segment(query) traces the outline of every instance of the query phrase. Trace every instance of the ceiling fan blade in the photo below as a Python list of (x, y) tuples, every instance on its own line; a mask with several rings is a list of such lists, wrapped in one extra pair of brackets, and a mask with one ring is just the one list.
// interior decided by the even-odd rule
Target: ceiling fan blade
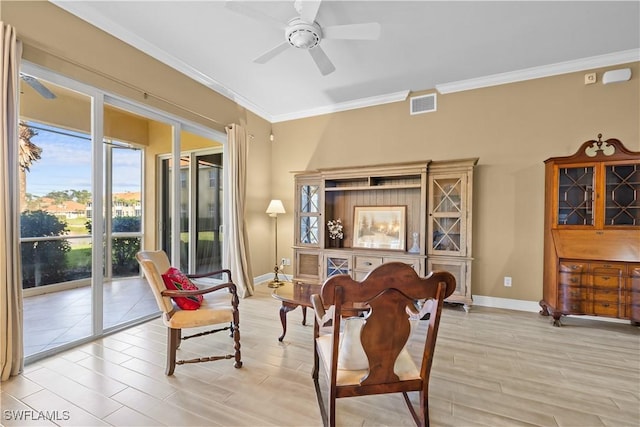
[(320, 46), (317, 46), (309, 50), (310, 54), (317, 66), (323, 76), (331, 73), (335, 71), (335, 67)]
[(243, 15), (253, 19), (259, 22), (267, 23), (267, 24), (278, 29), (284, 30), (286, 26), (286, 23), (283, 23), (272, 17), (262, 12), (251, 7), (246, 5), (246, 2), (238, 0), (229, 0), (225, 2), (225, 7), (235, 12)]
[(317, 16), (320, 5), (322, 0), (296, 0), (294, 5), (299, 14), (301, 19), (310, 24), (314, 23)]
[(52, 92), (38, 80), (32, 76), (21, 74), (20, 76), (22, 79), (24, 81), (43, 97), (47, 99), (55, 99), (56, 95)]
[(376, 40), (380, 37), (381, 31), (381, 27), (379, 23), (372, 22), (372, 23), (353, 24), (345, 25), (322, 27), (323, 38), (328, 39), (342, 39), (365, 40)]
[(290, 47), (289, 43), (286, 41), (270, 49), (252, 61), (256, 63), (263, 64), (267, 62)]

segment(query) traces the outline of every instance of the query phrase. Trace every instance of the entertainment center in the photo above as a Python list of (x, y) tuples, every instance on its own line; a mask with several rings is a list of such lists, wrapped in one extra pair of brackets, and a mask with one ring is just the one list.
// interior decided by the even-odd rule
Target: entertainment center
[[(376, 266), (386, 262), (399, 261), (411, 265), (421, 277), (434, 270), (450, 271), (456, 278), (457, 289), (446, 301), (463, 304), (467, 311), (473, 302), (471, 288), (473, 171), (478, 158), (443, 161), (426, 161), (397, 164), (325, 169), (295, 173), (294, 283), (322, 283), (334, 274), (347, 274), (360, 281)], [(326, 223), (340, 219), (344, 239), (330, 239)]]

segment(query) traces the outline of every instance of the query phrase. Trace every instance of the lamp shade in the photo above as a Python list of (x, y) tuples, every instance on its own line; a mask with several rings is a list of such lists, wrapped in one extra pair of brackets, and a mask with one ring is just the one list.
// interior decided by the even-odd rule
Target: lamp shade
[(273, 199), (270, 203), (266, 211), (266, 213), (270, 215), (271, 216), (277, 216), (278, 214), (282, 214), (286, 213), (285, 209), (281, 200)]

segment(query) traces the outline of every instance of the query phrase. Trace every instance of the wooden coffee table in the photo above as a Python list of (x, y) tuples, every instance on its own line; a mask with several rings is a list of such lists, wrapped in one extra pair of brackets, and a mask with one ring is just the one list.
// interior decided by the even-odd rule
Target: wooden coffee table
[(286, 333), (286, 317), (288, 312), (293, 310), (298, 306), (302, 307), (303, 315), (302, 325), (306, 325), (306, 311), (307, 307), (312, 307), (310, 299), (310, 295), (319, 293), (322, 285), (314, 284), (298, 283), (284, 282), (284, 285), (274, 289), (272, 294), (273, 298), (281, 301), (282, 305), (280, 309), (280, 315), (283, 331), (282, 335), (277, 339), (282, 342)]

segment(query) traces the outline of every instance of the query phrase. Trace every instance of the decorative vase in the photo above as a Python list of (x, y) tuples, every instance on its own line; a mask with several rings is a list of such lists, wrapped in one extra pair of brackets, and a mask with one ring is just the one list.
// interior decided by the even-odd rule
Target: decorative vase
[(342, 239), (329, 239), (329, 246), (332, 248), (342, 248), (343, 244), (343, 243)]

